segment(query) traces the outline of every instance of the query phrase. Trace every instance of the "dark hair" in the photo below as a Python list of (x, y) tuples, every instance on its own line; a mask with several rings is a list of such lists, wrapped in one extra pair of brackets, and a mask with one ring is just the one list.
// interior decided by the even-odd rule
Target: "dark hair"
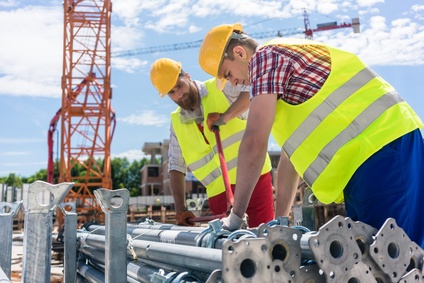
[(223, 55), (223, 60), (225, 59), (234, 60), (234, 55), (232, 51), (234, 47), (239, 46), (247, 47), (248, 48), (252, 50), (255, 50), (258, 45), (258, 43), (257, 42), (242, 31), (234, 30), (233, 35), (228, 44)]

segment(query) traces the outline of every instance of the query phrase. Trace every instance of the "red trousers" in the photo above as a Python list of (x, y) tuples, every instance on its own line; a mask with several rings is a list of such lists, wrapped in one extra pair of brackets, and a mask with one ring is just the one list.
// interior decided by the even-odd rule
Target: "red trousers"
[[(274, 219), (274, 203), (272, 181), (271, 173), (269, 172), (260, 176), (260, 177), (255, 187), (248, 205), (246, 212), (248, 216), (248, 222), (249, 228), (258, 227), (262, 223), (266, 223)], [(216, 215), (224, 213), (227, 209), (226, 193), (224, 192), (208, 199), (210, 209), (212, 213)], [(235, 185), (230, 185), (233, 192), (235, 192)]]

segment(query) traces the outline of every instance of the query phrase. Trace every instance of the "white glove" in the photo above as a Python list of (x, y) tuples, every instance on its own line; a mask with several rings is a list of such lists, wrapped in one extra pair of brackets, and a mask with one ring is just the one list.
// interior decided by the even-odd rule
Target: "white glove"
[(247, 229), (247, 213), (246, 215), (245, 213), (243, 218), (241, 218), (233, 212), (233, 210), (232, 208), (230, 214), (228, 217), (224, 218), (221, 219), (222, 226), (223, 229), (231, 231), (231, 232), (242, 228), (243, 229)]

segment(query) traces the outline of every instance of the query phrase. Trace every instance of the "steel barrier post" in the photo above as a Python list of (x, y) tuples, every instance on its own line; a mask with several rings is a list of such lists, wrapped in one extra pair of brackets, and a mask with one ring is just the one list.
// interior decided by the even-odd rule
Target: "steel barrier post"
[[(24, 204), (25, 210), (25, 218), (24, 233), (22, 283), (41, 283), (50, 282), (51, 264), (52, 231), (53, 221), (53, 211), (66, 195), (72, 187), (74, 183), (63, 183), (56, 185), (52, 185), (42, 181), (36, 181), (29, 186), (27, 201), (27, 205)], [(50, 198), (45, 202), (39, 202), (42, 196), (47, 190), (50, 194)]]
[(96, 189), (94, 194), (103, 211), (106, 215), (106, 229), (105, 236), (106, 240), (105, 257), (105, 283), (126, 283), (127, 275), (126, 259), (127, 255), (127, 214), (129, 202), (129, 191), (126, 189), (113, 190), (103, 189)]
[(77, 225), (77, 218), (76, 207), (75, 203), (61, 203), (60, 207), (64, 215), (64, 270), (64, 283), (72, 283), (76, 281), (76, 271), (77, 267), (76, 256), (77, 249), (76, 245)]
[(13, 219), (21, 207), (22, 201), (18, 202), (11, 203), (1, 202), (0, 205), (0, 240), (1, 238), (0, 245), (0, 250), (4, 254), (0, 258), (0, 268), (2, 268), (7, 277), (11, 277), (11, 266), (12, 252), (13, 230)]

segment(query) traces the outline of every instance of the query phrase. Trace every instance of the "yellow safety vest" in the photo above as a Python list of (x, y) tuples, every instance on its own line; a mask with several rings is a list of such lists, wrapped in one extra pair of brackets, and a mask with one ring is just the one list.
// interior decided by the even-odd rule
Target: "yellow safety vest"
[[(204, 134), (209, 143), (208, 145), (205, 141), (195, 122), (184, 124), (180, 122), (180, 106), (175, 111), (171, 113), (171, 121), (182, 151), (183, 158), (195, 177), (206, 187), (208, 196), (212, 197), (225, 191), (224, 181), (221, 173), (221, 169), (215, 135), (205, 125), (204, 130)], [(225, 159), (231, 184), (235, 184), (236, 180), (237, 162), (238, 150), (247, 122), (238, 118), (234, 118), (225, 125), (220, 127), (220, 136)], [(224, 94), (217, 88), (214, 78), (205, 82), (208, 93), (201, 101), (203, 108), (204, 122), (210, 112), (224, 113), (230, 105)], [(263, 167), (262, 174), (269, 172), (272, 168), (268, 154), (265, 163)]]
[[(331, 57), (331, 71), (326, 81), (320, 90), (309, 100), (299, 105), (290, 105), (279, 98), (276, 108), (276, 115), (272, 130), (274, 138), (290, 159), (296, 170), (305, 181), (312, 189), (316, 197), (323, 203), (339, 202), (343, 201), (343, 190), (356, 170), (371, 156), (392, 141), (418, 128), (422, 128), (423, 124), (418, 116), (396, 91), (395, 89), (364, 64), (356, 55), (328, 46)], [(266, 45), (294, 46), (298, 44), (318, 44), (299, 40), (292, 44), (276, 39)]]

